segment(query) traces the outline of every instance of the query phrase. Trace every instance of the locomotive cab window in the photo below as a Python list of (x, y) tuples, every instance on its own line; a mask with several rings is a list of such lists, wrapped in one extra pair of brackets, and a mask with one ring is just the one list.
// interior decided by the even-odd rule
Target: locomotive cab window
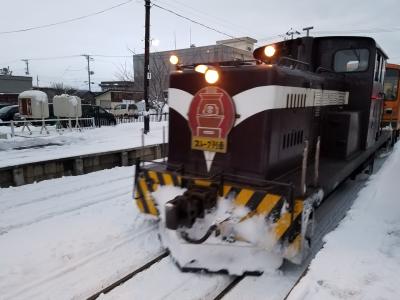
[(384, 81), (384, 88), (385, 100), (394, 101), (397, 99), (399, 84), (400, 73), (399, 70), (391, 69), (387, 69)]
[(360, 72), (368, 70), (369, 53), (369, 49), (346, 49), (344, 50), (340, 50), (335, 53), (334, 58), (334, 72)]
[(375, 65), (375, 70), (374, 81), (380, 82), (384, 82), (383, 81), (385, 70), (385, 61), (383, 56), (378, 52), (376, 56)]

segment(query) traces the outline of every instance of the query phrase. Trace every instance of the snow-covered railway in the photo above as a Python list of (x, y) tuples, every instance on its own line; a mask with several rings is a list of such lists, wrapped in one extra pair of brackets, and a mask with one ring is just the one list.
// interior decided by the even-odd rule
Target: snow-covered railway
[[(279, 270), (266, 273), (259, 277), (249, 276), (230, 276), (221, 274), (183, 273), (175, 266), (170, 256), (157, 263), (152, 263), (150, 268), (136, 272), (135, 276), (120, 285), (114, 285), (113, 289), (102, 295), (97, 299), (129, 299), (133, 298), (164, 299), (262, 299), (268, 295), (268, 299), (285, 299), (302, 276), (307, 272), (307, 268), (312, 259), (321, 248), (323, 244), (323, 237), (338, 225), (356, 198), (358, 192), (364, 185), (368, 176), (363, 174), (353, 181), (348, 181), (344, 183), (329, 197), (325, 200), (316, 212), (315, 221), (318, 225), (314, 234), (315, 236), (309, 256), (301, 266), (286, 263)], [(385, 159), (377, 159), (376, 164), (378, 170)]]
[(135, 217), (136, 209), (132, 203), (132, 178), (134, 171), (133, 166), (101, 171), (79, 176), (56, 179), (14, 188), (0, 189), (0, 216), (2, 232), (0, 236), (0, 289), (2, 293), (2, 299), (66, 299), (87, 297), (163, 252), (158, 242), (155, 223), (146, 222), (141, 218)]
[[(268, 295), (268, 299), (284, 299), (307, 268), (308, 263), (323, 245), (323, 236), (337, 225), (351, 205), (359, 189), (364, 185), (366, 177), (361, 176), (355, 181), (347, 181), (321, 205), (316, 214), (317, 229), (311, 254), (304, 265), (299, 267), (288, 264), (283, 265), (279, 270), (256, 277), (247, 276), (239, 277), (220, 274), (182, 273), (175, 265), (169, 255), (158, 261), (159, 255), (165, 256), (157, 237), (156, 223), (139, 215), (136, 207), (131, 203), (134, 167), (125, 167), (96, 172), (80, 176), (61, 178), (15, 188), (0, 189), (0, 252), (0, 287), (3, 299), (38, 299), (49, 298), (66, 299), (87, 298), (138, 270), (131, 278), (108, 293), (100, 296), (100, 299), (130, 299), (135, 298), (158, 299), (259, 299)], [(377, 162), (378, 168), (384, 159), (379, 159)]]

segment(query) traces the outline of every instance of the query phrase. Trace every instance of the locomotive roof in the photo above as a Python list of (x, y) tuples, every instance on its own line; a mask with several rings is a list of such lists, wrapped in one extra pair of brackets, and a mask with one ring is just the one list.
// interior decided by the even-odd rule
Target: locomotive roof
[[(309, 36), (311, 37), (301, 37), (291, 40), (286, 40), (274, 43), (272, 44), (284, 44), (291, 41), (295, 40), (308, 39), (320, 40), (327, 39), (353, 39), (353, 40), (357, 39), (370, 40), (374, 43), (375, 43), (376, 47), (383, 55), (387, 60), (389, 58), (385, 51), (383, 49), (372, 37), (360, 36), (327, 36), (315, 37)], [(268, 45), (264, 45), (261, 47), (256, 48), (253, 53), (255, 53), (259, 51)]]
[(325, 36), (323, 37), (316, 37), (313, 39), (335, 39), (333, 38), (342, 39), (368, 39), (374, 42), (376, 46), (376, 48), (380, 50), (386, 59), (390, 58), (388, 56), (381, 46), (376, 42), (374, 38), (365, 36)]

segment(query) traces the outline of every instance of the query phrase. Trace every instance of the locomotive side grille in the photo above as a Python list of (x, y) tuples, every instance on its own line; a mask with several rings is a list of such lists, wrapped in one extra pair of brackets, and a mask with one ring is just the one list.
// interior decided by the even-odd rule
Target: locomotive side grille
[(330, 90), (316, 90), (315, 93), (315, 101), (314, 106), (338, 105), (342, 105), (346, 104), (347, 100), (347, 92), (338, 91)]
[(286, 149), (299, 145), (303, 143), (304, 131), (302, 130), (292, 130), (291, 132), (283, 134), (282, 144), (282, 148), (283, 150)]
[(306, 94), (292, 93), (288, 93), (286, 99), (286, 108), (299, 108), (306, 107), (306, 99), (307, 95)]

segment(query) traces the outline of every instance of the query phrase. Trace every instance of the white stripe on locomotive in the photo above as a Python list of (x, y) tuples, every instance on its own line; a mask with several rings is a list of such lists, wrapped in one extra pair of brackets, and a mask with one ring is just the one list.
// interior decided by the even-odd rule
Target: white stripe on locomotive
[[(236, 119), (234, 126), (236, 126), (248, 118), (255, 114), (266, 110), (302, 107), (315, 107), (333, 105), (344, 105), (348, 104), (349, 92), (330, 90), (314, 89), (297, 87), (270, 85), (257, 87), (238, 93), (232, 97), (236, 108), (236, 113), (240, 115), (240, 118)], [(188, 111), (193, 95), (183, 90), (174, 88), (169, 88), (169, 106), (180, 114), (186, 119), (188, 119)]]

